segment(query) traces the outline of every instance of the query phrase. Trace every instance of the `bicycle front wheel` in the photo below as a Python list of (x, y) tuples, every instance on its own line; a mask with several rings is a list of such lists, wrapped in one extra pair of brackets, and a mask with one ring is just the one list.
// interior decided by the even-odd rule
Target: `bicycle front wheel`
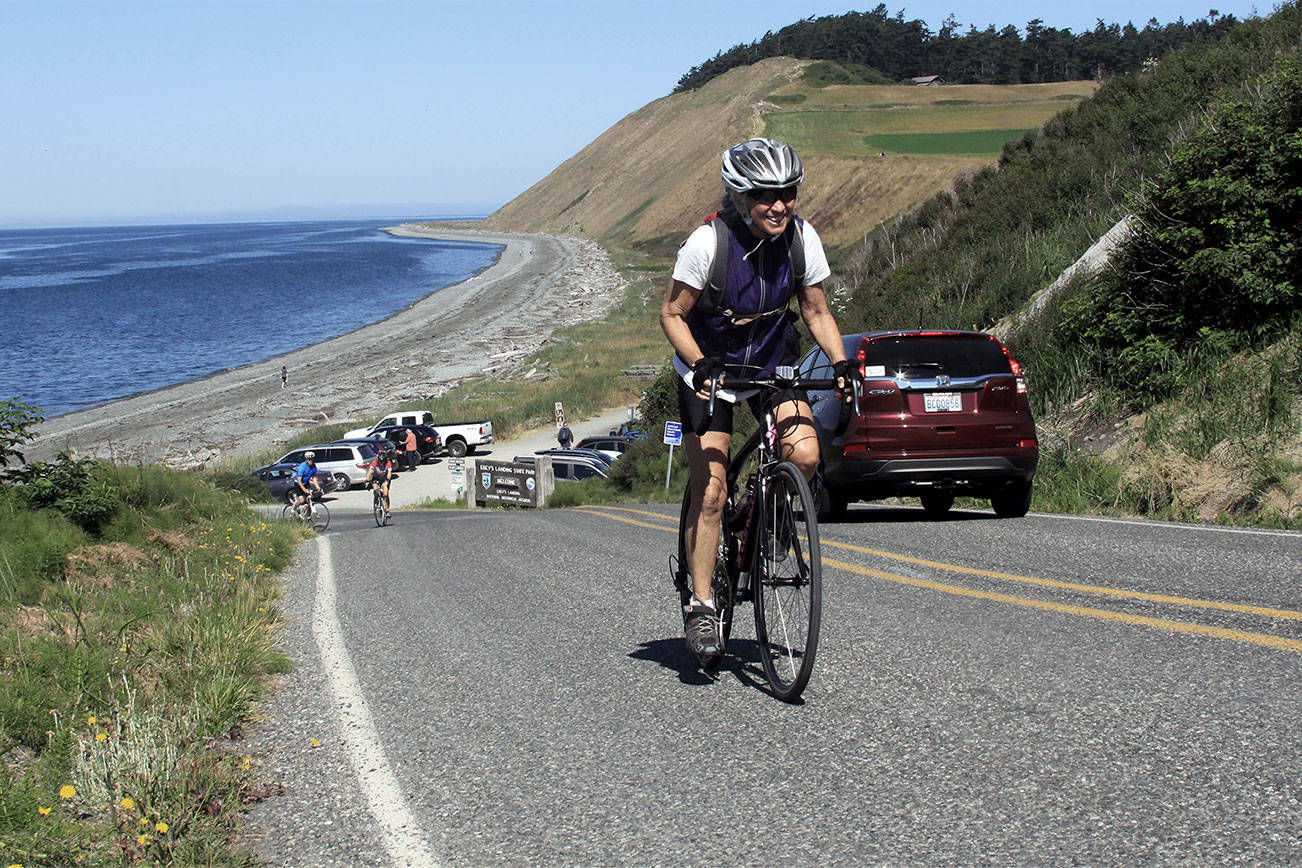
[(330, 519), (329, 509), (323, 504), (319, 502), (313, 502), (311, 511), (310, 520), (313, 531), (322, 532), (327, 529)]
[(766, 475), (757, 543), (753, 548), (752, 586), (757, 637), (764, 671), (775, 696), (785, 701), (797, 702), (812, 673), (821, 627), (821, 561), (815, 502), (803, 474), (791, 462), (782, 462)]
[(373, 496), (373, 510), (375, 522), (378, 527), (383, 526), (387, 518), (382, 497), (377, 488)]

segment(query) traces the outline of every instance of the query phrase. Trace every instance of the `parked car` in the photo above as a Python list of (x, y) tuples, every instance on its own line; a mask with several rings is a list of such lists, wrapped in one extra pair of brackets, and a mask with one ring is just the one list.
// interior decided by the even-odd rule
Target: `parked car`
[(576, 444), (576, 448), (592, 449), (599, 451), (613, 459), (620, 457), (634, 444), (635, 440), (627, 436), (609, 435), (584, 437)]
[(417, 448), (423, 462), (431, 458), (441, 449), (442, 441), (435, 429), (427, 425), (400, 425), (396, 426), (383, 426), (373, 429), (372, 436), (378, 438), (382, 438), (395, 444), (399, 452), (405, 451), (406, 432), (410, 428), (415, 430), (417, 438)]
[(614, 459), (598, 450), (573, 447), (571, 448), (553, 448), (534, 451), (537, 455), (546, 454), (556, 457), (573, 457), (587, 459), (608, 466), (612, 464)]
[[(287, 502), (293, 499), (291, 492), (298, 491), (292, 482), (298, 464), (278, 463), (261, 467), (253, 471), (249, 474), (259, 479), (273, 498)], [(321, 490), (324, 495), (336, 489), (336, 481), (334, 475), (320, 474)]]
[(624, 422), (616, 429), (610, 430), (610, 436), (615, 436), (626, 437), (632, 440), (645, 439), (649, 438), (648, 433), (644, 430), (633, 428), (628, 422)]
[[(373, 453), (379, 453), (383, 448), (394, 445), (389, 439), (382, 437), (357, 437), (353, 438), (342, 438), (331, 441), (330, 445), (364, 445), (369, 447)], [(402, 472), (406, 469), (405, 463), (395, 459), (393, 470), (395, 474)], [(402, 454), (395, 452), (395, 456)]]
[(364, 442), (338, 442), (303, 447), (292, 451), (281, 457), (276, 463), (290, 463), (297, 465), (303, 461), (308, 450), (314, 452), (319, 473), (333, 475), (339, 491), (346, 491), (352, 486), (364, 483), (368, 466), (375, 453), (374, 447)]
[[(558, 481), (572, 481), (599, 476), (603, 478), (607, 477), (610, 465), (588, 456), (565, 454), (551, 455), (554, 478)], [(536, 463), (536, 456), (516, 456), (513, 461), (532, 465)], [(548, 454), (547, 450), (537, 454)]]
[[(1028, 401), (1025, 376), (1004, 345), (992, 336), (981, 332), (916, 330), (849, 335), (844, 338), (847, 358), (859, 358), (864, 375), (861, 412), (840, 436), (833, 436), (840, 408), (834, 392), (809, 392), (824, 462), (821, 512), (836, 518), (850, 502), (894, 496), (918, 496), (928, 517), (939, 518), (949, 511), (957, 494), (988, 499), (999, 517), (1022, 517), (1028, 512), (1038, 457), (1038, 440)], [(815, 348), (800, 362), (801, 375), (831, 378), (831, 366), (824, 352)]]

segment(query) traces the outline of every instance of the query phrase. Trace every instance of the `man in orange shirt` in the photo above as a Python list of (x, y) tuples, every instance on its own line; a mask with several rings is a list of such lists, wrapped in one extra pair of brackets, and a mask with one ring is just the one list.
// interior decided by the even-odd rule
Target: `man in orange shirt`
[(420, 462), (420, 454), (418, 450), (417, 439), (414, 429), (409, 427), (406, 432), (406, 437), (404, 443), (404, 448), (406, 451), (406, 459), (409, 471), (414, 471)]

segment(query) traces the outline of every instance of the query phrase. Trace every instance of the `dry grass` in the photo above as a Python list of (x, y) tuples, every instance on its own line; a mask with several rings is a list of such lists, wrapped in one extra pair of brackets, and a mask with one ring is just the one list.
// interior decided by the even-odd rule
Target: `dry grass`
[(67, 555), (65, 573), (68, 584), (82, 591), (99, 590), (108, 590), (121, 585), (130, 585), (133, 574), (155, 567), (154, 559), (136, 547), (119, 542), (82, 546)]

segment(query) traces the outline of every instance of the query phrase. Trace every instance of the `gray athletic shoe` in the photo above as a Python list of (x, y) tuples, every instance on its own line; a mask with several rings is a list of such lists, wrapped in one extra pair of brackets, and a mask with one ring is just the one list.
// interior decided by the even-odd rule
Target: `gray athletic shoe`
[(718, 614), (713, 607), (698, 603), (689, 607), (685, 612), (684, 620), (686, 644), (702, 668), (709, 669), (716, 667), (722, 658), (722, 646), (720, 636), (720, 626)]

